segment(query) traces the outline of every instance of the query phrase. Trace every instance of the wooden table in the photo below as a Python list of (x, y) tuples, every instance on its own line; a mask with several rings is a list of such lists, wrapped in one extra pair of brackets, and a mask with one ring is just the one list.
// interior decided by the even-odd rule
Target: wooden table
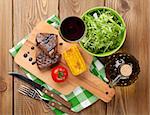
[(150, 74), (150, 56), (150, 8), (150, 0), (0, 0), (0, 55), (0, 88), (3, 88), (2, 81), (4, 81), (7, 85), (7, 90), (0, 92), (0, 115), (12, 115), (10, 114), (18, 115), (49, 115), (53, 113), (45, 109), (40, 102), (35, 101), (27, 97), (20, 95), (17, 91), (18, 87), (23, 83), (8, 76), (8, 71), (20, 71), (19, 69), (12, 59), (8, 52), (9, 49), (18, 42), (26, 35), (31, 32), (31, 31), (40, 20), (45, 19), (54, 14), (58, 15), (62, 19), (68, 16), (73, 15), (80, 16), (83, 12), (92, 7), (97, 6), (107, 6), (115, 9), (123, 16), (127, 26), (127, 35), (125, 44), (121, 50), (127, 52), (131, 53), (138, 58), (140, 62), (141, 72), (138, 81), (134, 84), (129, 87), (123, 88), (116, 88), (116, 95), (114, 99), (110, 103), (106, 104), (100, 100), (95, 104), (79, 113), (79, 114), (90, 115), (146, 115), (150, 114), (149, 102), (150, 102), (149, 94), (150, 88), (149, 89), (150, 78), (149, 80)]

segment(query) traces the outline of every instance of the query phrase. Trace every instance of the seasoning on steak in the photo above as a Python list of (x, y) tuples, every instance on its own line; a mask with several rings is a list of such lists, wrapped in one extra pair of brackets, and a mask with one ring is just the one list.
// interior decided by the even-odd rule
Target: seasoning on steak
[(39, 69), (41, 70), (50, 68), (57, 64), (59, 62), (60, 62), (61, 55), (58, 53), (55, 54), (54, 57), (50, 57), (47, 55), (42, 51), (37, 55), (36, 60), (36, 62)]
[(37, 45), (40, 49), (44, 51), (44, 53), (45, 53), (51, 57), (52, 56), (53, 57), (56, 52), (57, 48), (56, 48), (58, 40), (58, 36), (55, 34), (43, 33), (39, 33), (38, 35), (37, 33), (36, 39)]

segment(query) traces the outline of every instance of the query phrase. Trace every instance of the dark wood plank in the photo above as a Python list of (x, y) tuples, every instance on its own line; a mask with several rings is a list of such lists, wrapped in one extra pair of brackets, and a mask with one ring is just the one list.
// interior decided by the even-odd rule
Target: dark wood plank
[[(14, 44), (15, 44), (19, 41), (26, 35), (30, 33), (37, 23), (44, 19), (44, 20), (48, 18), (50, 16), (54, 14), (58, 15), (58, 0), (15, 0), (13, 1), (14, 7), (13, 11), (14, 19)], [(22, 84), (24, 84), (16, 79), (14, 81), (14, 114), (17, 115), (29, 115), (33, 114), (40, 115), (45, 115), (52, 114), (52, 111), (46, 110), (41, 103), (37, 101), (24, 96), (18, 93), (18, 91), (17, 91), (20, 85)], [(20, 71), (20, 70), (15, 64), (14, 68), (16, 71)]]
[[(102, 0), (60, 0), (59, 7), (59, 15), (61, 19), (64, 19), (65, 17), (74, 15), (75, 16), (81, 16), (82, 13), (88, 9), (96, 6), (102, 6), (104, 5), (104, 1)], [(99, 115), (97, 114), (105, 115), (106, 106), (105, 103), (100, 100), (93, 105), (86, 109), (81, 112), (80, 113), (80, 114), (87, 115), (91, 115), (95, 114)]]
[(110, 103), (107, 106), (107, 114), (110, 115), (148, 115), (149, 111), (149, 83), (149, 75), (150, 77), (149, 68), (149, 51), (150, 47), (148, 43), (150, 39), (149, 40), (150, 34), (149, 35), (150, 27), (149, 29), (150, 20), (149, 12), (150, 8), (149, 4), (150, 5), (148, 0), (110, 0), (106, 0), (106, 6), (111, 7), (117, 10), (123, 17), (127, 26), (127, 34), (126, 41), (121, 51), (125, 51), (130, 53), (134, 55), (139, 60), (141, 69), (141, 73), (140, 73), (138, 81), (136, 83), (129, 87), (123, 88), (116, 88), (116, 96), (114, 100)]
[[(0, 114), (3, 115), (11, 115), (13, 111), (12, 111), (13, 106), (12, 93), (13, 89), (12, 88), (12, 78), (8, 76), (8, 72), (11, 71), (12, 71), (12, 61), (11, 56), (10, 56), (8, 51), (12, 46), (12, 1), (10, 0), (1, 0), (0, 3), (0, 16), (1, 14), (0, 23), (0, 37), (1, 35), (0, 42)], [(7, 90), (4, 91), (5, 87), (6, 86), (7, 86)], [(3, 85), (3, 83), (6, 83), (6, 85)]]

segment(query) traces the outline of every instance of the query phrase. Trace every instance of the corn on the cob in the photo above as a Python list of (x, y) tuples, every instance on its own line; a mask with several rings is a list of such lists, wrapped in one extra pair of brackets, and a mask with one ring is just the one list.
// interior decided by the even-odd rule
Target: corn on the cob
[(73, 45), (70, 49), (66, 50), (63, 54), (64, 58), (66, 61), (66, 62), (68, 65), (73, 75), (77, 76), (78, 75), (84, 72), (85, 70), (86, 72), (86, 65), (83, 58), (80, 53), (78, 47), (75, 45)]

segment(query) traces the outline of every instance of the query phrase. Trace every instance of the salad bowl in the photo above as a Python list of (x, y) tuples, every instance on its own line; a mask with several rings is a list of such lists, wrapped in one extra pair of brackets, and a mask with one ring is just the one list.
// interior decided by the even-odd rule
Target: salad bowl
[(123, 44), (125, 40), (126, 34), (126, 28), (125, 23), (123, 19), (120, 14), (116, 11), (110, 8), (106, 7), (95, 7), (88, 10), (84, 13), (83, 13), (81, 17), (83, 20), (86, 26), (86, 30), (87, 30), (86, 34), (82, 40), (80, 42), (80, 46), (86, 51), (90, 54), (94, 56), (101, 57), (109, 56), (119, 50)]

